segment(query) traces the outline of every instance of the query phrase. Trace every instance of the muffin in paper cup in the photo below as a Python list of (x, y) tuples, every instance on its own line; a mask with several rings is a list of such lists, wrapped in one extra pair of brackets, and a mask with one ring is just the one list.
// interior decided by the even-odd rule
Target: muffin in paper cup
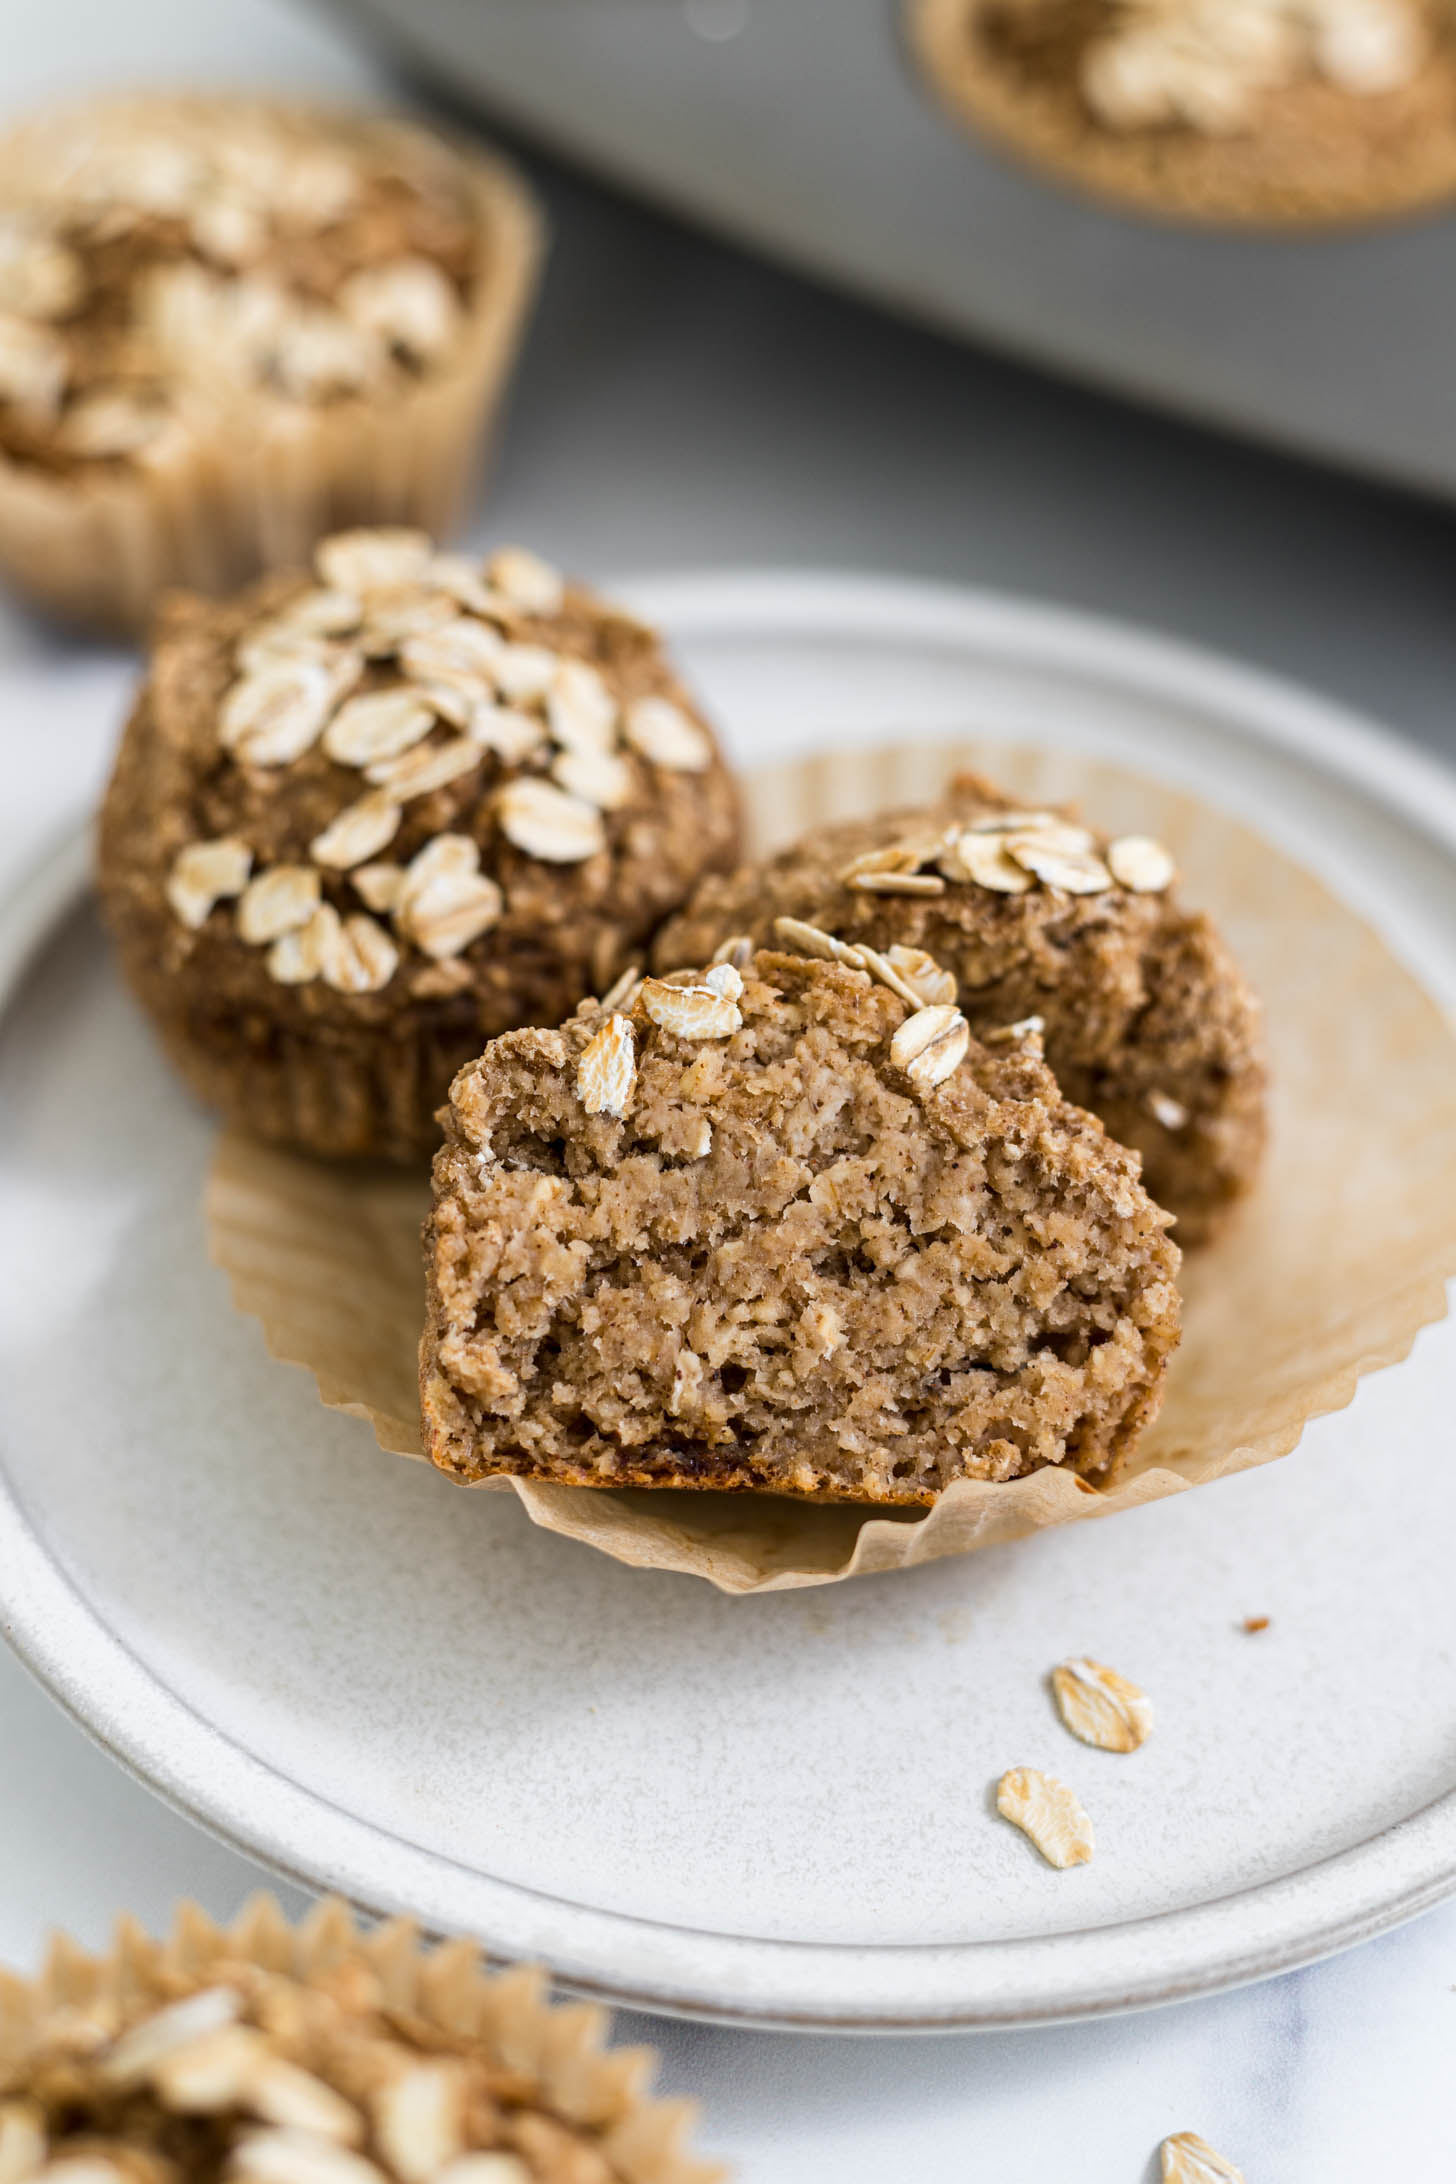
[(725, 2172), (690, 2156), (683, 2143), (694, 2116), (691, 2103), (650, 2099), (651, 2050), (605, 2048), (606, 2013), (594, 2005), (551, 2006), (544, 1973), (525, 1967), (487, 1976), (475, 1946), (462, 1940), (427, 1949), (403, 1920), (362, 1933), (340, 1901), (323, 1902), (294, 1928), (270, 1897), (258, 1897), (226, 1928), (185, 1904), (165, 1941), (122, 1919), (111, 1952), (92, 1957), (61, 1936), (34, 1981), (0, 1973), (0, 2176), (9, 2184), (55, 2175), (83, 2184), (188, 2184), (221, 2177), (235, 2184), (710, 2184)]
[[(1161, 1412), (1114, 1479), (1101, 1485), (1054, 1464), (1015, 1479), (955, 1481), (924, 1514), (890, 1514), (755, 1495), (670, 1489), (622, 1490), (509, 1480), (531, 1520), (631, 1564), (693, 1573), (732, 1593), (803, 1587), (970, 1552), (1051, 1526), (1139, 1506), (1287, 1454), (1312, 1418), (1348, 1404), (1361, 1375), (1403, 1359), (1420, 1328), (1446, 1312), (1446, 1281), (1456, 1270), (1456, 1037), (1441, 1010), (1376, 933), (1301, 866), (1241, 822), (1182, 791), (1087, 756), (989, 744), (938, 742), (832, 755), (750, 773), (743, 783), (752, 847), (767, 852), (817, 824), (934, 799), (958, 767), (975, 767), (1030, 805), (1075, 802), (1099, 828), (1158, 838), (1175, 856), (1188, 901), (1211, 910), (1266, 1011), (1270, 1055), (1270, 1145), (1259, 1182), (1228, 1227), (1183, 1266), (1183, 1334)], [(417, 1352), (425, 1305), (417, 1234), (428, 1196), (416, 1181), (367, 1173), (343, 1174), (226, 1136), (215, 1158), (206, 1200), (209, 1243), (241, 1309), (258, 1317), (273, 1354), (309, 1369), (326, 1404), (367, 1418), (386, 1450), (420, 1455)]]
[(1111, 202), (1154, 215), (1215, 226), (1294, 230), (1375, 222), (1437, 205), (1456, 193), (1456, 26), (1439, 0), (1319, 0), (1305, 8), (1274, 0), (906, 0), (906, 32), (914, 60), (952, 116), (1047, 174)]
[(391, 117), (245, 98), (159, 95), (104, 99), (37, 116), (0, 141), (0, 573), (44, 608), (101, 630), (136, 632), (169, 586), (219, 593), (271, 566), (304, 562), (318, 537), (352, 523), (405, 523), (446, 534), (465, 505), (533, 297), (543, 239), (541, 218), (523, 178), (504, 160)]

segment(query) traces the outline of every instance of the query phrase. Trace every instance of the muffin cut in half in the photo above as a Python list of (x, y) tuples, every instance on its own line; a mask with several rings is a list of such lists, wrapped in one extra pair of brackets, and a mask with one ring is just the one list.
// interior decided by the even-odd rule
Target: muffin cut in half
[(710, 731), (680, 685), (655, 633), (518, 547), (481, 559), (436, 553), (423, 533), (342, 533), (319, 547), (315, 573), (270, 578), (227, 605), (182, 598), (166, 615), (107, 790), (101, 823), (98, 882), (124, 970), (181, 1072), (202, 1098), (248, 1134), (324, 1155), (425, 1158), (440, 1142), (435, 1115), (455, 1072), (496, 1033), (521, 1023), (555, 1021), (613, 980), (704, 873), (736, 855), (737, 795)]
[(162, 589), (181, 584), (218, 594), (266, 569), (303, 562), (319, 536), (353, 523), (411, 523), (446, 532), (463, 507), (532, 296), (541, 248), (540, 220), (526, 184), (507, 163), (390, 118), (244, 98), (154, 95), (100, 99), (33, 119), (0, 141), (0, 568), (19, 589), (68, 617), (129, 632), (142, 626)]
[(829, 1500), (923, 1506), (956, 1479), (1009, 1479), (1052, 1463), (1105, 1479), (1154, 1413), (1178, 1330), (1177, 1253), (1128, 1153), (1064, 1098), (1020, 1031), (981, 1046), (953, 1006), (919, 1004), (858, 965), (741, 948), (703, 973), (637, 982), (554, 1030), (521, 1030), (495, 1041), (454, 1083), (426, 1234), (428, 1310), (420, 1358), (425, 1449), (439, 1467), (466, 1483), (502, 1473), (588, 1485), (747, 1489)]
[(1140, 1152), (1151, 1196), (1177, 1216), (1180, 1245), (1206, 1241), (1257, 1175), (1263, 1148), (1265, 1072), (1259, 1007), (1209, 916), (1184, 909), (1175, 895), (1173, 859), (1156, 843), (1137, 836), (1110, 841), (1063, 813), (1025, 810), (980, 776), (964, 774), (939, 805), (815, 829), (769, 861), (705, 880), (686, 912), (668, 924), (655, 946), (660, 969), (703, 961), (730, 935), (771, 943), (783, 918), (806, 921), (887, 955), (913, 979), (919, 957), (931, 956), (945, 974), (926, 997), (957, 1003), (977, 1032), (1029, 1017), (1038, 1018), (1048, 1062), (1067, 1098), (1097, 1115), (1114, 1138)]
[(1390, 218), (1442, 201), (1456, 192), (1456, 24), (1443, 0), (907, 0), (911, 45), (937, 93), (956, 115), (1042, 169), (1100, 196), (1164, 217), (1231, 226), (1309, 228)]

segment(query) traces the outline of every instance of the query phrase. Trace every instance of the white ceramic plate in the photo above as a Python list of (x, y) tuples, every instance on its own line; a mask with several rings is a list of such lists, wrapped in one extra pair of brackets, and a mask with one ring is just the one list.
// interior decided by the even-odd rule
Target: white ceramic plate
[(1030, 172), (947, 117), (906, 56), (901, 0), (346, 0), (350, 11), (437, 83), (678, 213), (911, 315), (1171, 409), (1448, 495), (1456, 491), (1456, 223), (1451, 209), (1365, 231), (1309, 236), (1208, 232), (1110, 211)]
[[(1007, 2025), (1147, 2004), (1274, 1972), (1374, 1933), (1456, 1888), (1455, 1470), (1449, 1458), (1456, 1329), (1437, 1327), (1282, 1463), (1126, 1517), (917, 1572), (804, 1593), (732, 1601), (691, 1580), (632, 1571), (532, 1528), (510, 1497), (462, 1495), (422, 1468), (380, 1455), (361, 1424), (320, 1410), (307, 1377), (271, 1361), (204, 1261), (198, 1200), (211, 1129), (174, 1086), (116, 980), (82, 893), (83, 854), (73, 841), (0, 914), (0, 1600), (10, 1638), (64, 1705), (164, 1796), (283, 1872), (552, 1963), (571, 1984), (660, 2009), (797, 2026)], [(1092, 747), (1190, 783), (1259, 820), (1365, 908), (1435, 990), (1456, 998), (1456, 787), (1426, 762), (1306, 696), (1151, 638), (993, 599), (867, 581), (763, 576), (642, 584), (629, 595), (666, 623), (743, 759), (842, 741), (982, 730)], [(1157, 1735), (1133, 1761), (1076, 1747), (1054, 1721), (1043, 1679), (1058, 1657), (1088, 1649), (1147, 1684), (1158, 1703)], [(1022, 1762), (1074, 1779), (1097, 1820), (1094, 1864), (1058, 1875), (988, 1810), (994, 1778)]]

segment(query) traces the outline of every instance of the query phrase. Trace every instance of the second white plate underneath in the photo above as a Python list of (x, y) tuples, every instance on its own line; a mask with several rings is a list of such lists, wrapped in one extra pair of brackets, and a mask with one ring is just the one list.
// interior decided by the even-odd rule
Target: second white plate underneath
[[(661, 2009), (797, 2026), (1003, 2025), (1151, 2003), (1280, 1969), (1379, 1930), (1456, 1885), (1456, 1594), (1449, 1575), (1456, 1492), (1448, 1445), (1456, 1340), (1445, 1325), (1273, 1467), (1138, 1513), (914, 1573), (800, 1594), (725, 1600), (695, 1581), (632, 1571), (532, 1528), (510, 1497), (463, 1496), (422, 1468), (380, 1455), (359, 1423), (321, 1410), (306, 1376), (272, 1362), (205, 1262), (198, 1200), (212, 1129), (176, 1088), (112, 973), (72, 848), (0, 914), (0, 1586), (6, 1631), (59, 1698), (163, 1795), (286, 1872), (551, 1964), (572, 1984)], [(1444, 776), (1313, 700), (1153, 640), (1000, 601), (870, 582), (754, 577), (636, 586), (633, 601), (664, 620), (741, 756), (968, 729), (1093, 748), (1184, 780), (1252, 816), (1357, 899), (1438, 992), (1456, 997), (1456, 793)], [(1048, 1707), (1048, 1665), (1090, 1649), (1153, 1690), (1159, 1728), (1135, 1763), (1071, 1746)], [(1096, 1862), (1058, 1875), (988, 1811), (989, 1786), (1009, 1764), (1037, 1764), (1075, 1779), (1098, 1822)]]

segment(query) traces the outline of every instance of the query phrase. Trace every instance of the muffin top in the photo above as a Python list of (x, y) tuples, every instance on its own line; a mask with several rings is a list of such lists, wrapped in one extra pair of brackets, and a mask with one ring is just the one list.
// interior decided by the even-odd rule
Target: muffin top
[(62, 118), (39, 139), (0, 148), (0, 455), (63, 476), (100, 465), (162, 461), (181, 435), (239, 395), (266, 396), (300, 413), (353, 397), (391, 401), (450, 360), (486, 265), (481, 226), (462, 161), (420, 132), (366, 117), (320, 116), (245, 100), (105, 102)]
[(937, 999), (937, 966), (920, 964), (918, 989), (825, 934), (802, 932), (805, 954), (730, 948), (731, 960), (637, 986), (555, 1030), (520, 1030), (494, 1041), (454, 1082), (426, 1242), (429, 1302), (420, 1363), (426, 1450), (440, 1467), (467, 1481), (502, 1472), (594, 1485), (713, 1487), (920, 1506), (958, 1479), (1010, 1479), (1052, 1463), (1104, 1478), (1157, 1407), (1166, 1360), (1177, 1340), (1176, 1249), (1138, 1178), (1136, 1159), (1063, 1098), (1024, 1026), (978, 1042), (954, 1005)]
[(227, 605), (186, 597), (166, 615), (104, 805), (101, 880), (122, 945), (170, 980), (195, 1012), (253, 1013), (294, 1024), (379, 1023), (465, 995), (484, 1030), (558, 1018), (611, 979), (704, 870), (729, 861), (737, 844), (737, 797), (711, 732), (681, 687), (654, 631), (517, 547), (480, 559), (437, 553), (421, 532), (341, 533), (319, 545), (314, 575), (270, 577)]
[(95, 1963), (68, 1945), (34, 1988), (12, 1979), (0, 2039), (0, 2174), (7, 2184), (84, 2184), (713, 2184), (719, 2174), (681, 2149), (687, 2105), (651, 2102), (643, 2093), (644, 2051), (602, 2052), (602, 2012), (546, 2006), (541, 1975), (527, 1970), (486, 1978), (474, 1951), (457, 1942), (429, 1956), (401, 1924), (361, 1939), (339, 1904), (324, 1905), (293, 1930), (268, 1899), (257, 1900), (225, 1933), (185, 1906), (172, 1942), (157, 1945), (128, 1924), (115, 1957)]

